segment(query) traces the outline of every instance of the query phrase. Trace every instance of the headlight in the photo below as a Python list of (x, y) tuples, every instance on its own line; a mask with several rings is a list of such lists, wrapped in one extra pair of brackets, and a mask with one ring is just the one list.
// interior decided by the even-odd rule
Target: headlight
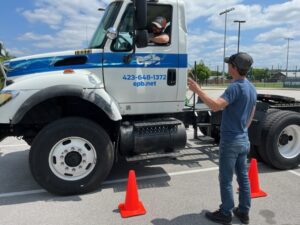
[(0, 106), (2, 106), (6, 103), (13, 99), (14, 98), (18, 96), (19, 92), (18, 91), (4, 90), (6, 91), (2, 90), (4, 91), (0, 91)]

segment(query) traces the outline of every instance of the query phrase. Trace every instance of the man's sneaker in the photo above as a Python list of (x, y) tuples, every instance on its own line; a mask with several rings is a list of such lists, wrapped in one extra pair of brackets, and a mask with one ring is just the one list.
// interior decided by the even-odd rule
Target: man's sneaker
[(248, 213), (244, 213), (240, 212), (238, 208), (236, 206), (233, 210), (234, 215), (238, 218), (239, 218), (240, 221), (244, 224), (249, 224), (249, 215)]
[(214, 212), (206, 212), (205, 216), (210, 220), (216, 222), (216, 223), (220, 223), (226, 225), (231, 225), (232, 217), (231, 213), (230, 215), (227, 215), (229, 216), (223, 214), (220, 210), (220, 209)]

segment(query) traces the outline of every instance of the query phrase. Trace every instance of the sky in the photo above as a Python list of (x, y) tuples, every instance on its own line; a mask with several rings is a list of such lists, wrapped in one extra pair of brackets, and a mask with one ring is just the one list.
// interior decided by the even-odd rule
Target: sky
[[(254, 59), (254, 67), (259, 68), (280, 69), (285, 70), (287, 63), (287, 52), (289, 48), (289, 70), (300, 69), (300, 0), (228, 0), (224, 1), (216, 0), (185, 0), (188, 31), (188, 50), (189, 64), (193, 65), (195, 61), (202, 61), (213, 70), (222, 70), (224, 45), (225, 15), (218, 15), (224, 10), (234, 7), (235, 9), (227, 14), (226, 57), (237, 52), (238, 32), (238, 24), (232, 21), (237, 20), (243, 20), (247, 22), (241, 24), (240, 51), (249, 53)], [(3, 2), (0, 17), (0, 39), (11, 54), (15, 56), (21, 56), (58, 51), (79, 49), (87, 46), (103, 14), (96, 9), (107, 6), (111, 1), (107, 0), (11, 0)], [(288, 42), (286, 38), (291, 38), (288, 49)]]

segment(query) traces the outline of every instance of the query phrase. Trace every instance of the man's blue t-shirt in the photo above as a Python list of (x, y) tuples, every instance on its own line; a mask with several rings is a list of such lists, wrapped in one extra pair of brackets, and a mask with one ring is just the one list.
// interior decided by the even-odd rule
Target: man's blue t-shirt
[(222, 114), (221, 133), (221, 141), (225, 141), (244, 140), (248, 140), (248, 133), (247, 124), (251, 115), (252, 110), (256, 103), (257, 96), (255, 87), (246, 79), (240, 79), (232, 82), (221, 96), (221, 98), (225, 99), (229, 104), (224, 110)]

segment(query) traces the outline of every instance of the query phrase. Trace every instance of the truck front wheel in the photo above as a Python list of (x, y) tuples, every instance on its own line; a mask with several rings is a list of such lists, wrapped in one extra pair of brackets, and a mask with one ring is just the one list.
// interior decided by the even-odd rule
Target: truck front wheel
[(41, 186), (50, 192), (61, 195), (79, 194), (89, 192), (100, 187), (101, 183), (107, 176), (112, 168), (114, 156), (113, 146), (109, 137), (105, 130), (95, 123), (89, 120), (81, 118), (65, 118), (54, 122), (43, 128), (33, 141), (29, 157), (30, 168), (34, 178)]

